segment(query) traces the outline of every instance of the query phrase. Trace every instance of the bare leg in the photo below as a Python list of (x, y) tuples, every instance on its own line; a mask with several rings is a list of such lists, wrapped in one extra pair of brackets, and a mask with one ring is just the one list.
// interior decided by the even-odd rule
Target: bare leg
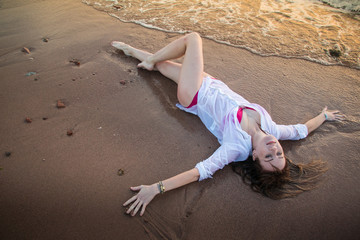
[[(176, 40), (154, 54), (149, 53), (132, 47), (123, 43), (117, 42), (112, 42), (113, 46), (123, 51), (127, 55), (135, 57), (142, 62), (137, 66), (149, 70), (153, 70), (156, 68), (164, 75), (169, 78), (178, 83), (178, 101), (184, 106), (188, 106), (192, 101), (194, 96), (201, 86), (204, 74), (203, 69), (202, 41), (200, 37), (197, 33), (191, 33)], [(184, 56), (183, 64), (178, 64), (168, 60), (170, 60), (178, 58)]]
[(145, 61), (141, 62), (138, 66), (144, 68), (148, 70), (153, 70), (156, 64), (164, 61), (178, 58), (184, 56), (184, 59), (181, 68), (180, 75), (178, 83), (178, 89), (177, 94), (179, 102), (184, 106), (188, 106), (192, 102), (193, 98), (198, 90), (199, 90), (202, 83), (204, 74), (203, 69), (203, 64), (202, 41), (200, 36), (196, 33), (191, 33), (174, 41), (160, 50), (156, 53), (148, 57)]
[[(164, 62), (160, 62), (155, 65), (154, 70), (156, 70), (160, 71), (163, 75), (177, 83), (179, 82), (180, 73), (181, 69), (181, 64), (170, 61), (162, 61)], [(149, 58), (149, 57), (153, 55), (153, 54), (133, 47), (122, 42), (114, 41), (110, 44), (118, 49), (123, 51), (125, 55), (133, 57), (141, 61), (142, 62)]]

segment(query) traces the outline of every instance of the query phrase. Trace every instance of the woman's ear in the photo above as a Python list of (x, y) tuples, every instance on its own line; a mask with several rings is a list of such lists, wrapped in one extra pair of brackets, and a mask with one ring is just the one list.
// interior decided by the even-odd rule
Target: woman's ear
[(254, 162), (257, 157), (255, 149), (252, 151), (252, 156)]

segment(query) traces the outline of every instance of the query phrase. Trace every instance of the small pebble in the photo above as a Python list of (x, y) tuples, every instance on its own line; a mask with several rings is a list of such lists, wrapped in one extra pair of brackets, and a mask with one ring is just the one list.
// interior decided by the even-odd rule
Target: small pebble
[(31, 123), (32, 121), (32, 119), (28, 117), (26, 117), (25, 120), (26, 123)]
[(124, 175), (124, 170), (120, 169), (118, 171), (118, 175), (120, 176)]
[(64, 103), (60, 100), (57, 100), (57, 102), (56, 107), (59, 108), (65, 108), (66, 107)]
[(73, 63), (77, 66), (80, 66), (80, 61), (76, 59), (73, 59), (68, 62)]
[(5, 152), (5, 156), (8, 157), (10, 157), (12, 153), (10, 152)]
[(122, 80), (121, 79), (120, 84), (125, 85), (126, 83), (126, 81)]
[(22, 51), (29, 54), (31, 53), (29, 49), (25, 47), (23, 47)]
[(44, 120), (44, 121), (48, 119), (47, 117), (43, 117), (42, 120)]
[(29, 72), (25, 75), (28, 76), (35, 75), (37, 73), (35, 72)]
[(68, 136), (72, 136), (73, 135), (73, 131), (71, 130), (67, 130), (67, 134)]
[(48, 42), (50, 40), (47, 38), (42, 38), (43, 43), (44, 42)]
[(113, 8), (119, 10), (125, 8), (121, 5), (113, 5)]

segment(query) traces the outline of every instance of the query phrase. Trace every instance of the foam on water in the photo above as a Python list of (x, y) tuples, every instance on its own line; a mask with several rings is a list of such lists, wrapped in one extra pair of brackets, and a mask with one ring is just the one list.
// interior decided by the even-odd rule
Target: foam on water
[[(360, 0), (328, 0), (326, 5), (320, 1), (312, 0), (199, 0), (190, 1), (184, 0), (150, 0), (146, 1), (140, 0), (84, 0), (83, 2), (99, 10), (105, 11), (124, 22), (133, 22), (146, 27), (164, 31), (181, 33), (193, 31), (199, 32), (203, 36), (219, 42), (247, 49), (255, 53), (267, 56), (274, 55), (286, 57), (302, 58), (326, 64), (340, 64), (360, 69), (360, 17), (359, 12)], [(327, 4), (340, 8), (333, 8)]]
[(344, 9), (349, 11), (360, 12), (360, 0), (320, 0), (323, 2), (331, 6), (338, 8)]

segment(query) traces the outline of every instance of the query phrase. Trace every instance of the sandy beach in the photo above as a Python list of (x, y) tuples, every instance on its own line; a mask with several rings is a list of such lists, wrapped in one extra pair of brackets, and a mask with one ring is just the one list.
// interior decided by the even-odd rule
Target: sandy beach
[[(314, 158), (328, 161), (329, 169), (318, 188), (292, 199), (274, 201), (252, 192), (228, 166), (215, 174), (214, 178), (192, 184), (156, 197), (147, 208), (143, 217), (128, 217), (122, 204), (133, 195), (128, 187), (157, 182), (194, 167), (196, 163), (209, 157), (219, 146), (217, 140), (203, 125), (199, 119), (176, 108), (176, 85), (158, 73), (136, 69), (137, 61), (115, 50), (109, 43), (113, 40), (122, 41), (151, 52), (156, 51), (180, 35), (148, 29), (132, 23), (123, 23), (78, 1), (5, 0), (0, 3), (0, 238), (5, 240), (22, 239), (247, 239), (358, 239), (360, 232), (360, 192), (359, 183), (360, 157), (360, 70), (338, 66), (326, 66), (304, 60), (257, 56), (243, 49), (227, 46), (204, 39), (205, 71), (223, 81), (250, 101), (262, 105), (278, 124), (303, 123), (320, 112), (324, 106), (342, 111), (347, 117), (347, 121), (324, 124), (306, 139), (295, 142), (283, 142), (285, 153), (296, 162), (305, 162)], [(56, 105), (59, 100), (66, 107), (60, 108)]]

